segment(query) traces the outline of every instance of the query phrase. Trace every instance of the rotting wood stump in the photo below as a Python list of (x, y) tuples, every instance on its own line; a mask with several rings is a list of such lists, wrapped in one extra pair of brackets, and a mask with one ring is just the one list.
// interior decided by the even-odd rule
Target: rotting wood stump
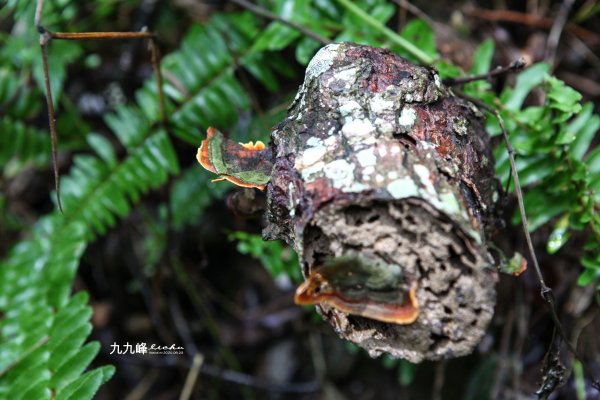
[(495, 224), (495, 205), (500, 193), (488, 136), (483, 127), (481, 113), (470, 103), (454, 96), (444, 86), (435, 70), (417, 66), (386, 50), (346, 43), (329, 45), (321, 49), (308, 65), (304, 82), (285, 119), (271, 132), (271, 144), (275, 157), (273, 170), (267, 189), (268, 208), (264, 239), (284, 239), (298, 252), (305, 277), (329, 260), (350, 255), (384, 265), (400, 267), (406, 292), (414, 284), (418, 315), (415, 320), (400, 324), (385, 322), (347, 313), (326, 303), (319, 304), (318, 310), (340, 336), (364, 348), (374, 357), (384, 353), (413, 362), (455, 357), (471, 353), (482, 338), (493, 314), (497, 273), (485, 241)]

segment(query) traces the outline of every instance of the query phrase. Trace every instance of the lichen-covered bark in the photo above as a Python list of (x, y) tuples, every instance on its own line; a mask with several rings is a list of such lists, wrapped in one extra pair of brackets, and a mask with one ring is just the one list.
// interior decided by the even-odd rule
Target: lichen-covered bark
[(390, 324), (352, 315), (324, 306), (319, 309), (339, 335), (358, 344), (375, 356), (383, 352), (415, 362), (470, 354), (483, 335), (493, 313), (496, 275), (485, 240), (494, 225), (494, 207), (498, 197), (498, 184), (493, 171), (494, 163), (480, 114), (473, 105), (451, 95), (434, 70), (416, 66), (386, 50), (344, 43), (326, 46), (318, 52), (307, 68), (305, 80), (285, 120), (276, 127), (271, 136), (275, 159), (271, 180), (267, 188), (268, 208), (265, 238), (284, 238), (298, 252), (305, 274), (328, 258), (357, 253), (402, 266), (407, 277), (418, 285), (417, 296), (421, 311), (416, 321), (407, 325)]

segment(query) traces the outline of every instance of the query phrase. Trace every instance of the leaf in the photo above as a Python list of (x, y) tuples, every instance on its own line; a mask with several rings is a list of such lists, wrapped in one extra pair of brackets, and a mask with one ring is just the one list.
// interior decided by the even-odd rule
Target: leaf
[[(432, 29), (422, 20), (416, 19), (409, 22), (404, 28), (401, 33), (401, 37), (409, 41), (432, 58), (434, 59), (438, 57), (438, 54), (436, 48), (435, 36)], [(400, 52), (403, 55), (408, 56), (410, 53)]]
[(562, 81), (554, 77), (547, 77), (546, 82), (550, 85), (550, 89), (547, 94), (549, 101), (549, 106), (560, 111), (566, 112), (569, 116), (580, 111), (582, 106), (579, 103), (582, 97), (580, 93), (568, 86)]
[(296, 47), (296, 60), (303, 65), (307, 65), (316, 52), (321, 46), (321, 44), (313, 39), (306, 37), (301, 39)]
[(229, 234), (229, 239), (238, 241), (237, 246), (237, 250), (243, 254), (248, 254), (260, 261), (265, 269), (269, 272), (274, 279), (278, 279), (284, 276), (291, 278), (294, 282), (298, 282), (302, 281), (298, 259), (296, 255), (290, 247), (284, 247), (280, 241), (264, 241), (260, 235), (255, 235), (240, 231)]
[(63, 361), (63, 362), (55, 372), (50, 382), (50, 386), (57, 390), (59, 390), (80, 376), (80, 375), (91, 362), (100, 349), (100, 344), (97, 342), (92, 342), (87, 344), (71, 357)]
[(113, 367), (104, 367), (101, 369), (96, 369), (85, 374), (70, 383), (65, 387), (57, 392), (55, 399), (58, 400), (83, 400), (92, 399), (102, 383), (106, 382), (111, 377), (114, 372)]
[(569, 221), (569, 215), (565, 214), (556, 224), (548, 240), (547, 245), (547, 250), (549, 254), (553, 254), (557, 252), (568, 240), (570, 236), (568, 231)]
[(600, 173), (600, 147), (597, 147), (591, 152), (589, 154), (585, 159), (585, 163), (589, 169), (590, 173), (595, 174), (596, 174)]
[(573, 158), (579, 160), (583, 158), (596, 134), (597, 134), (600, 128), (600, 115), (593, 114), (594, 105), (589, 101), (583, 107), (578, 116), (568, 125), (567, 129), (571, 131), (575, 137), (574, 141), (571, 144), (570, 151)]
[(206, 208), (210, 205), (213, 200), (221, 198), (230, 188), (226, 185), (210, 184), (210, 180), (208, 174), (204, 174), (198, 173), (198, 169), (195, 166), (183, 172), (175, 181), (172, 187), (171, 194), (171, 202), (170, 202), (173, 226), (176, 230), (180, 230), (187, 225), (193, 225), (197, 224)]
[(458, 67), (453, 64), (447, 62), (443, 60), (439, 60), (434, 63), (434, 65), (439, 74), (442, 79), (454, 78), (458, 77), (462, 75), (462, 70)]
[(526, 97), (532, 89), (541, 84), (545, 79), (550, 68), (548, 64), (542, 63), (538, 63), (526, 69), (518, 75), (515, 86), (512, 90), (504, 90), (501, 97), (501, 101), (505, 105), (506, 109), (513, 110), (518, 110), (522, 105)]
[(477, 48), (473, 56), (473, 64), (470, 70), (470, 75), (478, 75), (487, 73), (490, 69), (493, 56), (494, 52), (495, 45), (493, 40), (488, 38), (481, 43)]

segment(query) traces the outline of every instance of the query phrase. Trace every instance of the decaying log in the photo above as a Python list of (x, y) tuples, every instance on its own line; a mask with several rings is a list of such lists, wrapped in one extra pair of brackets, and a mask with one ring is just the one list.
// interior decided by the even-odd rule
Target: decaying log
[(414, 323), (394, 324), (348, 314), (326, 305), (316, 307), (340, 336), (364, 348), (373, 356), (385, 353), (414, 362), (461, 356), (470, 353), (482, 338), (494, 310), (496, 271), (485, 241), (495, 224), (495, 205), (500, 193), (488, 136), (482, 126), (482, 116), (473, 105), (452, 95), (434, 70), (417, 66), (383, 49), (344, 43), (329, 45), (321, 49), (309, 64), (304, 82), (286, 118), (272, 131), (271, 140), (275, 155), (274, 169), (267, 190), (268, 201), (266, 239), (283, 238), (298, 252), (305, 278), (313, 268), (332, 258), (353, 254), (401, 266), (408, 280), (416, 283), (419, 314)]

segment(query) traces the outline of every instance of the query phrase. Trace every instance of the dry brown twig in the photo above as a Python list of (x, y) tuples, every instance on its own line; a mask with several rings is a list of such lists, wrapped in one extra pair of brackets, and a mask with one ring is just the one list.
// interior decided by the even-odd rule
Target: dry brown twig
[[(471, 17), (494, 22), (507, 22), (520, 24), (547, 29), (551, 29), (554, 23), (553, 19), (533, 15), (511, 10), (494, 10), (471, 7), (465, 7), (463, 10), (464, 14)], [(566, 29), (589, 44), (596, 44), (600, 43), (600, 37), (597, 33), (575, 25), (566, 24)]]
[(521, 70), (526, 66), (524, 59), (520, 59), (514, 61), (507, 66), (499, 66), (485, 74), (464, 77), (452, 78), (445, 80), (444, 83), (451, 85), (458, 85), (480, 80), (489, 80), (494, 77)]
[(40, 34), (40, 43), (42, 54), (44, 78), (45, 82), (49, 124), (51, 138), (52, 160), (53, 164), (57, 206), (62, 213), (63, 211), (60, 194), (60, 177), (58, 163), (58, 136), (55, 123), (56, 115), (54, 108), (54, 102), (50, 82), (48, 60), (48, 49), (52, 40), (111, 40), (134, 39), (145, 39), (149, 40), (152, 67), (154, 71), (159, 98), (160, 120), (163, 125), (166, 123), (167, 118), (164, 97), (162, 81), (159, 65), (159, 53), (156, 41), (156, 37), (153, 33), (145, 31), (137, 32), (53, 32), (44, 27), (41, 22), (43, 11), (44, 0), (37, 0), (34, 21), (35, 26)]

